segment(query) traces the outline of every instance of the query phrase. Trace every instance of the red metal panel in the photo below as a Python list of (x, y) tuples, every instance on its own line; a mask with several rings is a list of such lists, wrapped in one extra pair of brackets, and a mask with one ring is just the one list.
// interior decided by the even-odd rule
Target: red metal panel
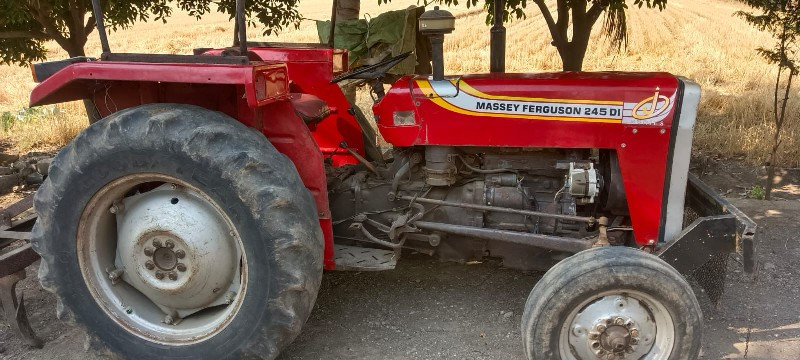
[[(36, 106), (93, 97), (97, 83), (108, 80), (118, 81), (163, 83), (244, 85), (246, 98), (249, 104), (254, 107), (266, 104), (271, 101), (282, 99), (288, 97), (288, 83), (285, 65), (280, 63), (265, 63), (254, 65), (183, 64), (162, 64), (97, 61), (73, 64), (58, 72), (35, 87), (31, 93), (30, 106)], [(265, 74), (265, 90), (261, 99), (256, 95), (255, 80), (256, 74)]]
[(334, 50), (326, 48), (296, 48), (292, 49), (274, 48), (253, 48), (249, 50), (265, 61), (285, 61), (291, 81), (291, 91), (315, 95), (327, 103), (331, 110), (331, 115), (319, 123), (311, 127), (311, 132), (319, 147), (325, 156), (331, 158), (334, 166), (357, 163), (356, 159), (343, 149), (339, 148), (339, 144), (344, 141), (359, 153), (364, 155), (364, 149), (361, 129), (354, 117), (348, 111), (350, 105), (338, 85), (329, 83), (333, 76), (333, 62)]
[[(384, 99), (372, 109), (378, 117), (378, 127), (385, 139), (396, 146), (438, 145), (555, 148), (603, 148), (617, 151), (637, 243), (644, 245), (657, 238), (666, 173), (670, 130), (674, 113), (678, 81), (673, 75), (661, 73), (573, 73), (465, 75), (437, 85), (423, 77), (404, 77), (397, 81)], [(413, 112), (415, 125), (394, 125), (395, 112)], [(597, 108), (607, 109), (605, 114), (592, 112)], [(540, 104), (552, 105), (533, 109)], [(543, 108), (553, 109), (544, 113)]]
[(295, 165), (302, 180), (315, 199), (320, 223), (325, 240), (325, 250), (324, 265), (327, 270), (335, 268), (333, 249), (333, 237), (331, 219), (331, 214), (329, 208), (326, 178), (323, 163), (323, 155), (319, 150), (305, 123), (295, 114), (294, 109), (289, 101), (282, 101), (273, 103), (261, 108), (255, 113), (256, 117), (262, 118), (261, 127), (257, 127), (281, 153), (285, 154)]

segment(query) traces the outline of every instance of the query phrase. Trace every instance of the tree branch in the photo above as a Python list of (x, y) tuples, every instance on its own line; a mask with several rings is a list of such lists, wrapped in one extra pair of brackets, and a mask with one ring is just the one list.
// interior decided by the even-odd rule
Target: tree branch
[(3, 32), (0, 32), (0, 39), (28, 38), (39, 39), (48, 39), (49, 35), (45, 33), (41, 32), (31, 31), (7, 31)]
[(547, 24), (549, 30), (554, 41), (555, 47), (560, 48), (566, 45), (567, 41), (558, 30), (558, 28), (551, 14), (549, 9), (543, 0), (535, 0), (535, 2), (539, 7)]
[(600, 16), (610, 4), (610, 0), (597, 0), (599, 1), (594, 1), (592, 6), (587, 12), (587, 20), (592, 27), (600, 17)]
[[(68, 40), (63, 35), (56, 24), (53, 20), (52, 15), (48, 8), (36, 8), (33, 1), (28, 1), (28, 9), (33, 16), (43, 27), (46, 33), (62, 47), (66, 49), (70, 45)], [(44, 2), (34, 2), (41, 6)]]
[(85, 26), (84, 27), (84, 32), (87, 37), (91, 34), (96, 27), (97, 23), (95, 18), (92, 14), (88, 19)]

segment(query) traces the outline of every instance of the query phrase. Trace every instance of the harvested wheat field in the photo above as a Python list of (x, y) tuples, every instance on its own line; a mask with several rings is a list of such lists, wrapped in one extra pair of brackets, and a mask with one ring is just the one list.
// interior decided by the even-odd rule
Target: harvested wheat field
[[(752, 28), (733, 14), (746, 7), (731, 0), (671, 0), (665, 10), (633, 9), (629, 12), (629, 44), (621, 52), (611, 47), (597, 26), (592, 44), (586, 57), (584, 69), (588, 71), (665, 71), (691, 78), (700, 83), (704, 90), (696, 134), (696, 148), (706, 153), (717, 153), (727, 156), (742, 156), (751, 163), (760, 164), (766, 159), (772, 130), (772, 92), (775, 70), (761, 59), (754, 49), (772, 44), (769, 36)], [(33, 149), (54, 149), (68, 142), (85, 124), (82, 103), (76, 103), (26, 110), (28, 95), (33, 85), (28, 68), (0, 65), (0, 77), (6, 80), (0, 86), (0, 132), (4, 141), (13, 145), (12, 151), (23, 152)], [(226, 15), (216, 14), (199, 21), (177, 11), (168, 23), (144, 23), (109, 35), (113, 51), (189, 54), (193, 48), (228, 46), (233, 38), (233, 27)], [(508, 23), (507, 70), (511, 72), (560, 71), (560, 61), (538, 9), (532, 6), (527, 11), (527, 18)], [(449, 9), (457, 15), (456, 32), (445, 39), (446, 72), (451, 74), (488, 72), (489, 34), (483, 9), (469, 9), (462, 5)], [(800, 105), (794, 100), (789, 106), (790, 119), (785, 129), (780, 157), (783, 166), (794, 167), (800, 166)], [(289, 29), (265, 39), (292, 42), (317, 40), (313, 21), (304, 21), (298, 29)], [(300, 11), (306, 19), (328, 19), (330, 0), (303, 0)], [(395, 0), (379, 7), (376, 1), (364, 1), (362, 14), (373, 14), (417, 4), (415, 0)], [(95, 33), (87, 46), (87, 55), (99, 55), (99, 41)], [(51, 59), (66, 58), (67, 54), (51, 42), (48, 46)], [(251, 38), (258, 32), (251, 29)]]

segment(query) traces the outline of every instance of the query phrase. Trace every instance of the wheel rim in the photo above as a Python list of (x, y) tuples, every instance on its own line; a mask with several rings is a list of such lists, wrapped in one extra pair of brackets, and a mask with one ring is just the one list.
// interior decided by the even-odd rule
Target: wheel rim
[(130, 333), (152, 342), (168, 345), (185, 345), (200, 342), (221, 332), (234, 318), (244, 300), (247, 281), (247, 263), (238, 231), (221, 207), (202, 191), (177, 178), (153, 173), (144, 173), (122, 177), (106, 185), (92, 197), (79, 218), (77, 247), (80, 270), (93, 298), (108, 316)]
[(575, 358), (580, 359), (639, 359), (654, 360), (669, 359), (674, 343), (674, 323), (666, 308), (662, 303), (645, 292), (627, 291), (611, 291), (599, 294), (580, 304), (571, 312), (561, 329), (559, 339), (559, 350), (563, 359)]

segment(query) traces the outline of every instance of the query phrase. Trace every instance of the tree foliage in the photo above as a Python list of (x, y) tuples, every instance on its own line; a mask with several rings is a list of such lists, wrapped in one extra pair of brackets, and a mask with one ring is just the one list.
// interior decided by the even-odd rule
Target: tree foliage
[[(42, 42), (53, 39), (71, 56), (85, 56), (84, 49), (88, 36), (96, 28), (96, 21), (91, 11), (91, 0), (0, 0), (0, 63), (13, 64), (24, 64), (45, 59), (47, 54)], [(137, 22), (144, 22), (154, 20), (165, 22), (172, 13), (172, 8), (176, 7), (199, 19), (204, 15), (212, 11), (212, 7), (233, 17), (235, 13), (235, 0), (101, 0), (105, 25), (112, 31), (128, 27)], [(301, 16), (297, 10), (298, 0), (248, 0), (246, 10), (249, 23), (264, 26), (264, 33), (268, 34), (290, 26), (298, 27)]]
[[(775, 125), (772, 142), (770, 157), (767, 163), (766, 199), (769, 201), (776, 176), (775, 169), (777, 162), (777, 156), (781, 141), (781, 132), (788, 117), (786, 112), (794, 78), (800, 73), (800, 9), (800, 0), (741, 0), (758, 12), (739, 11), (736, 14), (752, 25), (760, 30), (769, 32), (775, 41), (772, 47), (760, 47), (755, 50), (769, 63), (777, 66), (777, 75), (774, 88), (773, 109), (773, 120)], [(798, 114), (797, 120), (800, 120), (800, 114)]]
[[(554, 18), (547, 0), (505, 0), (504, 21), (525, 18), (525, 10), (529, 4), (537, 6), (546, 21), (552, 40), (552, 45), (557, 49), (562, 60), (564, 70), (578, 71), (582, 69), (584, 59), (589, 42), (592, 29), (604, 13), (603, 33), (611, 40), (613, 45), (619, 48), (627, 46), (627, 39), (628, 27), (626, 13), (630, 5), (639, 8), (645, 7), (663, 10), (666, 6), (668, 0), (555, 0), (556, 13)], [(483, 6), (487, 11), (487, 24), (492, 22), (494, 0), (426, 0), (425, 4), (434, 3), (449, 5), (459, 5), (462, 1), (469, 7)], [(392, 0), (377, 0), (386, 3)]]

